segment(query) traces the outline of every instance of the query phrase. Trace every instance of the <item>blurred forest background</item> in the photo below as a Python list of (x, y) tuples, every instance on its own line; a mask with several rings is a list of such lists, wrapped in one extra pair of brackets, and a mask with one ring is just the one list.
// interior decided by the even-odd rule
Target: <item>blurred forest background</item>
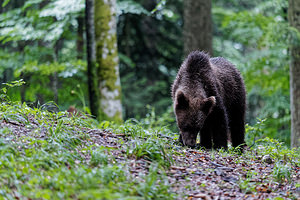
[[(13, 88), (8, 92), (12, 100), (19, 100), (35, 106), (40, 106), (50, 101), (56, 102), (60, 110), (67, 110), (71, 105), (80, 110), (87, 111), (88, 101), (85, 22), (84, 18), (85, 0), (28, 0), (24, 1), (16, 0), (2, 0), (0, 10), (0, 82), (5, 83), (15, 80), (22, 79), (27, 83), (20, 88)], [(290, 139), (289, 61), (289, 52), (290, 30), (287, 17), (288, 1), (284, 0), (212, 0), (213, 56), (222, 56), (234, 63), (242, 73), (245, 81), (247, 92), (247, 122), (251, 125), (255, 124), (258, 119), (265, 119), (263, 130), (260, 134), (281, 140), (290, 145)], [(161, 126), (168, 125), (173, 131), (177, 132), (170, 94), (170, 88), (179, 67), (184, 57), (183, 22), (183, 0), (169, 0), (165, 1), (145, 0), (119, 0), (116, 7), (117, 11), (117, 33), (119, 64), (122, 92), (123, 120), (134, 118), (139, 120), (150, 116)]]

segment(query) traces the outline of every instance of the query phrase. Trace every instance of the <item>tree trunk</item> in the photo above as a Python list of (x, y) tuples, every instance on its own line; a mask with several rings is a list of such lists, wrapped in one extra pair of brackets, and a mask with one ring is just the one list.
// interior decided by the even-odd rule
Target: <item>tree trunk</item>
[(84, 24), (84, 18), (81, 16), (80, 15), (77, 19), (78, 24), (77, 35), (76, 45), (77, 49), (77, 59), (83, 59), (83, 51), (84, 41), (83, 37), (84, 29), (83, 30)]
[(96, 0), (95, 3), (95, 31), (96, 51), (96, 58), (98, 70), (100, 99), (100, 120), (106, 120), (118, 122), (122, 121), (121, 89), (119, 73), (118, 56), (117, 46), (116, 25), (116, 0)]
[(198, 50), (202, 50), (212, 55), (212, 27), (211, 4), (211, 0), (184, 0), (184, 28), (183, 32), (184, 40), (184, 52), (187, 56), (191, 51)]
[[(291, 44), (291, 52), (290, 75), (290, 94), (291, 114), (291, 146), (294, 147), (300, 147), (300, 51), (299, 38), (296, 40), (298, 41)], [(300, 1), (296, 0), (289, 0), (289, 13), (288, 11), (290, 25), (294, 27), (299, 31), (300, 31)]]
[(100, 110), (99, 99), (98, 80), (97, 73), (98, 75), (96, 64), (96, 58), (95, 37), (94, 16), (94, 0), (86, 0), (85, 18), (86, 22), (86, 27), (87, 49), (87, 57), (88, 67), (87, 65), (88, 84), (89, 98), (91, 114), (96, 117), (100, 117), (99, 108)]
[[(58, 74), (59, 73), (55, 72), (54, 73), (50, 78), (50, 79), (52, 83), (52, 88), (54, 95), (54, 101), (57, 105), (59, 104), (58, 99), (58, 84), (59, 86), (58, 78)], [(59, 62), (59, 53), (61, 50), (63, 46), (63, 38), (62, 40), (61, 38), (57, 40), (54, 46), (54, 62)]]

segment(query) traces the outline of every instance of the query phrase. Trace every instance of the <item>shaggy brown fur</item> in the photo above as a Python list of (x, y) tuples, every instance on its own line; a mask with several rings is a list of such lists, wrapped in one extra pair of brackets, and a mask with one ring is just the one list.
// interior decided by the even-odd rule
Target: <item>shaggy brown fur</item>
[(205, 53), (198, 51), (194, 51), (185, 59), (180, 68), (172, 87), (172, 96), (177, 123), (180, 133), (180, 141), (185, 145), (192, 147), (196, 146), (196, 137), (200, 131), (200, 145), (208, 149), (215, 148), (223, 148), (227, 149), (227, 134), (231, 133), (231, 140), (234, 147), (244, 144), (244, 124), (246, 104), (246, 94), (243, 80), (239, 72), (232, 63), (221, 57), (211, 58)]

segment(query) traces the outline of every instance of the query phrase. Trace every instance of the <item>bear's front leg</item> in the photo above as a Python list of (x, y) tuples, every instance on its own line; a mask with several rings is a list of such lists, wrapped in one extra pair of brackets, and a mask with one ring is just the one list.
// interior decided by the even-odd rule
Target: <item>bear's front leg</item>
[(213, 148), (215, 149), (219, 149), (223, 148), (225, 149), (229, 148), (227, 146), (228, 141), (227, 143), (227, 131), (225, 127), (226, 126), (221, 126), (219, 127), (214, 127), (213, 130)]
[(211, 132), (210, 127), (206, 125), (206, 122), (200, 132), (200, 146), (206, 149), (212, 149), (212, 136)]

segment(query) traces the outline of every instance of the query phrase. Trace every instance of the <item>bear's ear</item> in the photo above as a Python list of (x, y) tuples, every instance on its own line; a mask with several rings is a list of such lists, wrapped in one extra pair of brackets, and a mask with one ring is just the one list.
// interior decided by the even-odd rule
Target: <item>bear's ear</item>
[(216, 104), (216, 100), (215, 96), (210, 96), (212, 97), (209, 97), (203, 100), (202, 103), (201, 110), (208, 115), (212, 110)]
[(189, 107), (189, 101), (186, 97), (182, 91), (178, 91), (176, 94), (176, 98), (175, 107), (177, 109), (185, 109)]

